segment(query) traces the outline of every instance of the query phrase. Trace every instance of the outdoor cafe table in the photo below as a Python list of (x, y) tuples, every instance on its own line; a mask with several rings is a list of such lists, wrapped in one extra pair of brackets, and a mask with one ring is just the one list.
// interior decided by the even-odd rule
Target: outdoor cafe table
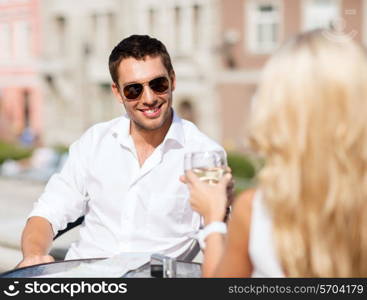
[[(85, 259), (81, 259), (60, 261), (36, 265), (12, 270), (0, 274), (0, 278), (17, 278), (24, 277), (22, 278), (43, 277), (69, 277), (64, 275), (74, 270), (82, 265), (87, 266), (87, 272), (89, 266), (93, 267), (92, 264), (102, 266), (104, 261), (109, 261), (105, 258), (89, 258)], [(187, 278), (201, 277), (201, 265), (197, 263), (191, 263), (179, 261), (176, 261), (176, 277)], [(108, 277), (140, 278), (153, 278), (151, 271), (150, 260), (139, 267), (125, 272), (119, 276), (105, 276)], [(84, 277), (105, 277), (98, 275), (98, 267), (94, 273), (92, 268), (91, 269), (90, 274), (84, 271)], [(70, 277), (73, 277), (71, 274)]]

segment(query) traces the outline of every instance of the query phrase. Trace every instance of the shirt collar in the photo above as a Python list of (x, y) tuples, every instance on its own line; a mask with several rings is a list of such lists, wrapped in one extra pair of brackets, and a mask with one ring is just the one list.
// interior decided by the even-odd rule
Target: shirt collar
[(130, 147), (131, 145), (131, 139), (129, 131), (130, 129), (130, 119), (126, 112), (125, 114), (121, 116), (116, 124), (111, 128), (112, 136), (122, 145), (126, 147)]
[(173, 111), (173, 119), (170, 127), (162, 143), (162, 144), (166, 144), (169, 140), (172, 140), (178, 143), (182, 146), (186, 145), (185, 144), (185, 137), (183, 128), (182, 119), (176, 114), (174, 110)]
[[(112, 136), (116, 138), (120, 143), (121, 145), (129, 147), (131, 146), (132, 140), (130, 134), (130, 118), (126, 112), (120, 119), (115, 126), (111, 127)], [(173, 117), (171, 125), (161, 145), (163, 146), (170, 143), (169, 141), (173, 141), (178, 143), (183, 147), (185, 144), (185, 138), (182, 120), (175, 112), (172, 108), (173, 113)]]

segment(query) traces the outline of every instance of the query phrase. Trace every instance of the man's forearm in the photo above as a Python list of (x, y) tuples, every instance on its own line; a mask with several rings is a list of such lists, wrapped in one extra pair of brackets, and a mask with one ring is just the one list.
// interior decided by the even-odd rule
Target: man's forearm
[(43, 217), (31, 217), (28, 221), (23, 231), (22, 236), (22, 250), (24, 258), (31, 256), (38, 256), (47, 255), (51, 247), (53, 239), (53, 232), (51, 224)]

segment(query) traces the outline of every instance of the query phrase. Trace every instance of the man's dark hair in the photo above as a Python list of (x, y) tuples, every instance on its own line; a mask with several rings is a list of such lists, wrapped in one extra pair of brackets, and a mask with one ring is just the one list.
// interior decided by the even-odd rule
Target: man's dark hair
[(109, 57), (109, 68), (112, 79), (114, 83), (118, 85), (118, 67), (120, 63), (123, 59), (131, 57), (140, 60), (144, 60), (148, 56), (155, 57), (160, 56), (163, 64), (168, 72), (169, 76), (174, 76), (174, 71), (172, 65), (171, 60), (166, 48), (163, 43), (158, 40), (147, 35), (132, 35), (127, 38), (123, 39), (112, 51)]

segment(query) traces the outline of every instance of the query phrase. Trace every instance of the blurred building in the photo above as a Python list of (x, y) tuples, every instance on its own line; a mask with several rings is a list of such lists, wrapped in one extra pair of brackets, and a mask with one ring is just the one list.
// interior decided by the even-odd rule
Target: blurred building
[[(366, 21), (367, 11), (367, 1), (361, 0), (146, 0), (48, 0), (11, 1), (0, 0), (0, 23), (0, 48), (9, 43), (1, 43), (9, 39), (9, 25), (2, 25), (9, 14), (10, 8), (34, 6), (39, 3), (44, 44), (40, 50), (39, 33), (32, 35), (33, 57), (42, 56), (39, 70), (44, 98), (41, 117), (39, 109), (30, 109), (22, 106), (20, 117), (7, 113), (8, 117), (13, 118), (15, 131), (21, 131), (27, 119), (27, 110), (31, 112), (31, 125), (39, 131), (44, 123), (43, 138), (47, 144), (70, 143), (92, 124), (116, 117), (123, 113), (123, 108), (114, 98), (110, 89), (111, 80), (108, 70), (108, 57), (112, 49), (121, 39), (133, 34), (148, 34), (164, 41), (171, 55), (177, 78), (177, 85), (174, 95), (174, 107), (181, 116), (194, 122), (206, 133), (223, 144), (228, 149), (241, 149), (247, 130), (247, 122), (250, 115), (251, 100), (254, 96), (262, 68), (269, 57), (285, 39), (300, 31), (320, 27), (342, 29), (352, 37), (364, 43), (367, 39)], [(37, 94), (20, 84), (21, 80), (5, 80), (0, 76), (0, 99), (11, 93), (7, 87), (10, 83), (19, 85), (23, 100), (16, 100), (18, 96), (6, 96), (13, 103), (27, 103), (25, 99), (34, 99)], [(14, 56), (25, 46), (19, 45), (0, 53), (0, 57)], [(0, 106), (0, 114), (9, 111), (9, 101), (1, 101), (8, 104)], [(39, 13), (34, 10), (33, 23), (38, 25)], [(3, 58), (0, 62), (1, 71), (10, 60)], [(34, 25), (31, 32), (35, 34), (38, 26)], [(33, 104), (41, 101), (31, 100)]]
[(39, 8), (39, 0), (1, 0), (0, 3), (0, 139), (15, 140), (24, 137), (23, 143), (33, 143), (35, 138), (41, 136), (43, 127), (42, 118), (42, 112), (43, 102), (40, 82), (38, 75), (38, 61), (41, 49), (40, 21)]
[[(361, 0), (229, 0), (221, 0), (218, 9), (220, 13), (220, 30), (216, 36), (222, 41), (221, 60), (217, 70), (217, 90), (220, 100), (219, 110), (222, 116), (222, 142), (229, 149), (242, 147), (243, 140), (247, 133), (247, 121), (250, 115), (251, 101), (254, 95), (262, 68), (269, 57), (279, 46), (284, 40), (301, 31), (319, 28), (328, 28), (333, 27), (339, 31), (343, 31), (360, 42), (365, 42), (367, 32), (365, 23), (367, 14), (367, 1)], [(329, 38), (339, 38), (337, 33)]]
[(45, 122), (47, 126), (44, 137), (48, 144), (69, 144), (77, 138), (89, 127), (94, 123), (108, 120), (121, 114), (122, 110), (114, 100), (110, 88), (111, 81), (108, 72), (108, 56), (118, 37), (121, 33), (122, 21), (130, 16), (124, 8), (126, 1), (112, 0), (62, 0), (42, 0), (43, 32), (46, 42), (43, 47), (42, 74), (47, 102), (45, 106)]
[(220, 107), (220, 98), (216, 89), (217, 56), (220, 43), (218, 39), (218, 34), (220, 27), (218, 10), (220, 2), (216, 0), (140, 0), (132, 2), (131, 11), (135, 13), (128, 27), (128, 33), (148, 34), (157, 38), (164, 42), (172, 58), (177, 80), (173, 106), (181, 116), (196, 123), (199, 128), (214, 139), (221, 140), (222, 121)]
[(47, 127), (45, 137), (48, 143), (69, 143), (80, 135), (83, 131), (94, 123), (110, 119), (123, 113), (123, 107), (114, 99), (110, 90), (111, 79), (108, 70), (108, 57), (113, 47), (122, 39), (132, 34), (148, 34), (158, 38), (165, 43), (172, 57), (177, 76), (177, 86), (174, 96), (174, 107), (182, 116), (195, 122), (206, 132), (215, 138), (220, 139), (220, 113), (217, 109), (219, 99), (215, 92), (215, 58), (212, 54), (216, 45), (216, 40), (214, 35), (217, 31), (215, 1), (207, 0), (163, 0), (159, 1), (133, 0), (77, 0), (49, 0), (42, 3), (45, 43), (43, 51), (43, 76), (47, 101), (45, 114)]

